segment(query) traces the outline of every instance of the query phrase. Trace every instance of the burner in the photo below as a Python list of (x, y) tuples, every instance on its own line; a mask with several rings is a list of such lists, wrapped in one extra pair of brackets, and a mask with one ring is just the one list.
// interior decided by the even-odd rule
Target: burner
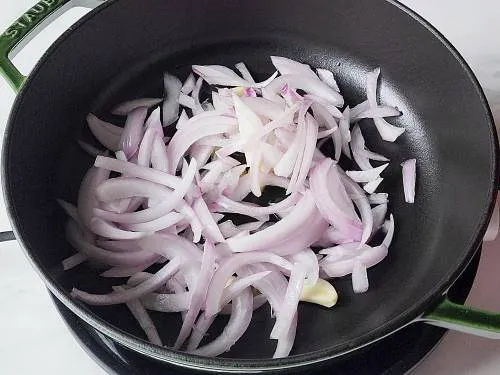
[[(330, 365), (319, 370), (303, 372), (308, 375), (317, 375), (327, 373), (335, 373), (340, 375), (363, 374), (373, 375), (377, 374), (392, 375), (405, 374), (418, 365), (441, 340), (446, 330), (421, 323), (415, 323), (393, 334)], [(53, 296), (52, 297), (58, 310), (73, 335), (90, 356), (95, 360), (110, 374), (148, 375), (165, 374), (172, 375), (194, 373), (193, 371), (183, 370), (145, 357), (123, 347), (95, 330), (82, 321)], [(466, 270), (450, 290), (449, 295), (453, 301), (463, 303), (466, 299), (474, 280), (479, 263), (480, 250), (476, 255)]]

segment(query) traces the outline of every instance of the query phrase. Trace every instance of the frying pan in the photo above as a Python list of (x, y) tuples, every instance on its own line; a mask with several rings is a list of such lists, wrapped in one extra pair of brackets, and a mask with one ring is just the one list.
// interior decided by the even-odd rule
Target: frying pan
[[(498, 141), (489, 107), (477, 80), (456, 50), (433, 27), (396, 1), (374, 0), (297, 1), (289, 0), (216, 1), (118, 0), (78, 3), (88, 6), (104, 3), (68, 30), (48, 51), (27, 78), (20, 74), (9, 58), (34, 29), (73, 4), (66, 0), (41, 0), (4, 33), (0, 40), (0, 69), (18, 94), (5, 133), (2, 171), (5, 197), (15, 234), (37, 272), (56, 297), (84, 321), (122, 345), (150, 357), (192, 369), (238, 373), (305, 368), (349, 354), (409, 324), (418, 321), (496, 338), (500, 337), (500, 316), (455, 304), (447, 298), (447, 290), (466, 267), (479, 246), (493, 208), (498, 184)], [(103, 116), (115, 104), (134, 97), (162, 95), (161, 77), (164, 70), (184, 78), (193, 63), (231, 65), (244, 60), (259, 79), (272, 72), (269, 55), (281, 55), (334, 71), (347, 103), (364, 101), (364, 79), (366, 72), (379, 65), (383, 71), (379, 97), (381, 102), (397, 106), (404, 114), (394, 122), (408, 129), (396, 143), (381, 142), (370, 120), (360, 122), (370, 148), (393, 159), (382, 189), (391, 195), (390, 210), (396, 216), (397, 232), (388, 258), (370, 271), (371, 288), (367, 294), (353, 296), (348, 279), (334, 281), (342, 299), (333, 310), (307, 305), (300, 306), (297, 338), (290, 358), (270, 360), (275, 343), (268, 339), (272, 324), (268, 311), (258, 310), (246, 335), (222, 358), (203, 358), (168, 349), (181, 326), (178, 317), (154, 317), (168, 347), (162, 348), (148, 344), (123, 306), (92, 308), (74, 301), (68, 293), (73, 285), (95, 292), (108, 292), (110, 287), (90, 266), (63, 273), (60, 261), (73, 253), (63, 236), (64, 215), (54, 202), (57, 196), (75, 203), (79, 182), (92, 161), (76, 145), (77, 138), (92, 141), (84, 123), (89, 110)], [(417, 195), (415, 205), (404, 204), (399, 162), (410, 157), (418, 159)]]

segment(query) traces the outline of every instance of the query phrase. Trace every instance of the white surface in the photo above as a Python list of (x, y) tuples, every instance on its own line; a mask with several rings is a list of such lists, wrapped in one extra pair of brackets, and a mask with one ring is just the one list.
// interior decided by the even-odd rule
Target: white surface
[[(54, 308), (44, 287), (28, 264), (16, 242), (0, 245), (0, 335), (0, 373), (4, 375), (47, 374), (55, 375), (78, 374), (92, 375), (105, 374), (83, 351), (69, 333)], [(439, 29), (465, 57), (477, 75), (486, 92), (496, 120), (500, 125), (500, 8), (495, 0), (460, 1), (446, 0), (404, 0), (406, 4), (418, 12)], [(458, 333), (449, 333), (441, 344), (414, 373), (418, 375), (430, 374), (453, 375), (464, 374), (495, 375), (500, 373), (500, 341), (489, 340)], [(480, 307), (500, 311), (500, 277), (497, 272), (500, 261), (500, 239), (485, 246), (479, 272), (468, 303)], [(72, 19), (85, 12), (75, 9), (70, 18), (60, 19), (49, 29), (33, 41), (29, 49), (20, 54), (15, 61), (27, 73), (47, 46), (70, 24)], [(30, 0), (3, 0), (0, 15), (0, 30), (1, 32), (36, 1)], [(0, 79), (0, 131), (4, 128), (15, 95), (4, 81)], [(0, 201), (0, 230), (10, 229), (3, 203)]]

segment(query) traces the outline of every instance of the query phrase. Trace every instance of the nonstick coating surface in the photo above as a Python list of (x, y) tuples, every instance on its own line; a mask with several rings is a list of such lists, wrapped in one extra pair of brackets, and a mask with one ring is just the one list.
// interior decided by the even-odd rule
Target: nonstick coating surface
[[(453, 48), (439, 35), (398, 4), (380, 0), (338, 1), (219, 1), (215, 2), (147, 0), (113, 0), (77, 24), (52, 47), (35, 69), (16, 101), (8, 126), (4, 150), (4, 188), (15, 231), (33, 263), (50, 288), (61, 301), (90, 324), (135, 350), (166, 360), (193, 366), (217, 368), (286, 366), (314, 362), (355, 349), (392, 332), (419, 316), (458, 276), (472, 256), (484, 232), (495, 194), (497, 142), (490, 112), (483, 94), (471, 72)], [(283, 55), (334, 71), (347, 104), (357, 104), (364, 99), (365, 73), (379, 65), (382, 69), (380, 101), (398, 107), (404, 114), (393, 122), (408, 129), (395, 143), (381, 142), (370, 120), (360, 122), (369, 148), (392, 158), (380, 190), (389, 192), (397, 227), (395, 239), (387, 259), (370, 271), (370, 291), (354, 297), (348, 279), (334, 282), (342, 298), (333, 310), (304, 304), (300, 306), (298, 331), (292, 357), (276, 361), (268, 360), (276, 344), (268, 338), (273, 323), (266, 308), (257, 312), (247, 333), (223, 359), (204, 359), (154, 347), (135, 337), (144, 337), (124, 307), (90, 308), (70, 300), (68, 292), (73, 286), (95, 292), (109, 292), (109, 286), (85, 265), (65, 274), (59, 262), (73, 251), (64, 239), (65, 216), (55, 203), (56, 196), (75, 203), (79, 182), (92, 161), (76, 146), (75, 139), (91, 139), (83, 119), (90, 110), (101, 114), (122, 100), (144, 95), (151, 96), (161, 95), (161, 73), (166, 70), (184, 79), (193, 63), (231, 65), (244, 60), (259, 79), (272, 72), (269, 55)], [(413, 206), (404, 203), (399, 162), (411, 157), (418, 158), (417, 198)], [(173, 344), (181, 319), (176, 315), (158, 319), (160, 332), (168, 345)]]

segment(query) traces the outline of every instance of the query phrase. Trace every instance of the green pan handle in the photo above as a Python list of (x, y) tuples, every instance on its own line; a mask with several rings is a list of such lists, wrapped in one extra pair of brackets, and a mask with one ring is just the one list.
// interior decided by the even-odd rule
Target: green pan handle
[(47, 25), (60, 15), (70, 8), (79, 6), (83, 7), (94, 8), (106, 0), (82, 0), (78, 1), (68, 0), (41, 0), (26, 12), (9, 27), (4, 33), (0, 35), (0, 72), (16, 92), (20, 90), (26, 78), (12, 63), (11, 58), (16, 53), (40, 31), (42, 27)]
[[(500, 313), (495, 313), (481, 310), (459, 304), (453, 302), (445, 295), (442, 301), (417, 320), (433, 325), (453, 330), (493, 339), (500, 339)], [(494, 227), (498, 226), (498, 205), (500, 200), (497, 200), (495, 208), (490, 223)], [(492, 240), (497, 236), (498, 229), (492, 231), (493, 235), (488, 241)]]
[(494, 339), (500, 339), (500, 313), (494, 313), (477, 309), (452, 302), (446, 296), (438, 305), (418, 319), (418, 320), (432, 325), (479, 336)]

